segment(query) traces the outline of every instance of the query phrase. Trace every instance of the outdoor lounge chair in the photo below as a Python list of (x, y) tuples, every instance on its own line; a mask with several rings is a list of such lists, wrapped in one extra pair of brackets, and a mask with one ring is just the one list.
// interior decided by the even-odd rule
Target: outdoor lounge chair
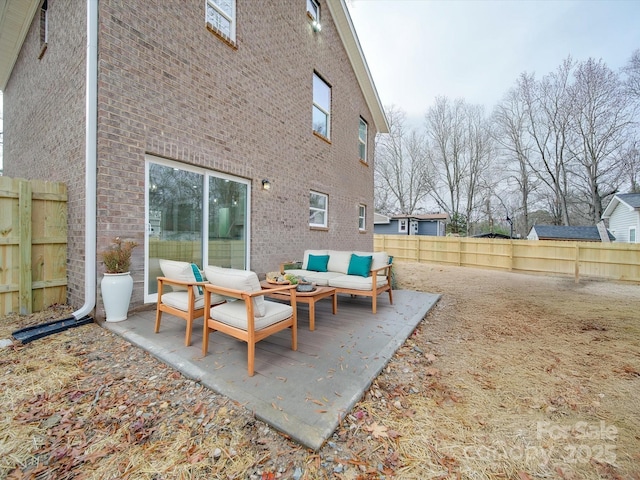
[[(185, 346), (190, 346), (193, 323), (195, 318), (203, 317), (205, 304), (204, 289), (205, 282), (196, 266), (187, 262), (160, 259), (160, 268), (165, 276), (157, 278), (158, 286), (158, 297), (156, 313), (155, 333), (159, 332), (162, 314), (164, 312), (176, 316), (185, 320), (187, 324), (185, 339)], [(213, 305), (226, 301), (221, 296), (211, 296), (208, 300)]]
[[(297, 316), (295, 290), (295, 285), (280, 286), (270, 289), (262, 289), (257, 276), (254, 272), (235, 269), (207, 266), (204, 271), (208, 282), (205, 286), (205, 304), (213, 294), (237, 300), (218, 305), (205, 310), (202, 353), (206, 357), (210, 332), (217, 330), (247, 343), (248, 353), (248, 376), (254, 376), (255, 350), (255, 343), (279, 331), (290, 328), (292, 337), (291, 344), (292, 350), (297, 350)], [(265, 295), (287, 289), (291, 289), (291, 305), (265, 300)]]

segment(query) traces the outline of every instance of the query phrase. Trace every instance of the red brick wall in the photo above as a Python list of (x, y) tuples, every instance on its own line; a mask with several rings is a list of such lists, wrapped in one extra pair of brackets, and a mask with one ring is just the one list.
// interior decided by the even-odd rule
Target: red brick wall
[[(98, 113), (98, 251), (117, 235), (144, 242), (144, 167), (145, 153), (250, 179), (252, 183), (251, 228), (251, 269), (260, 273), (272, 270), (283, 260), (301, 258), (304, 248), (373, 249), (373, 172), (372, 157), (375, 132), (373, 122), (337, 32), (330, 20), (329, 10), (322, 1), (322, 31), (314, 34), (307, 18), (304, 1), (255, 2), (238, 0), (235, 49), (205, 28), (204, 1), (196, 0), (186, 2), (101, 0), (100, 5)], [(73, 105), (68, 129), (50, 123), (53, 108), (67, 114), (61, 97), (46, 109), (42, 126), (48, 137), (64, 138), (69, 129), (82, 149), (84, 90), (84, 8), (69, 31), (69, 42), (74, 41), (73, 54), (60, 61), (60, 87)], [(58, 166), (68, 161), (67, 172), (60, 180), (82, 183), (84, 151), (55, 152), (56, 158), (43, 158), (44, 147), (30, 148), (20, 130), (10, 129), (20, 147), (6, 158), (7, 167), (33, 149), (32, 171), (44, 165)], [(315, 69), (332, 87), (331, 144), (315, 136), (311, 130), (312, 76)], [(329, 229), (310, 230), (308, 223), (310, 189), (329, 194)], [(135, 282), (132, 306), (143, 303), (143, 248), (137, 248), (132, 268)], [(369, 123), (370, 167), (358, 161), (358, 128), (360, 115)], [(367, 204), (367, 234), (358, 232), (358, 204)], [(70, 219), (82, 225), (81, 205), (70, 205)], [(58, 0), (49, 2), (51, 11), (60, 6), (75, 3)], [(269, 192), (260, 189), (262, 178), (270, 179), (272, 187)], [(69, 258), (79, 257), (81, 244), (75, 244)], [(38, 65), (30, 61), (23, 71), (29, 75)], [(20, 164), (6, 172), (24, 172)], [(70, 183), (70, 193), (77, 187)]]
[(4, 174), (10, 177), (48, 180), (65, 182), (68, 187), (68, 217), (67, 288), (69, 305), (80, 307), (84, 302), (84, 245), (85, 151), (85, 72), (86, 4), (75, 0), (53, 0), (48, 2), (49, 27), (47, 48), (41, 58), (40, 23), (40, 11), (37, 12), (4, 92)]

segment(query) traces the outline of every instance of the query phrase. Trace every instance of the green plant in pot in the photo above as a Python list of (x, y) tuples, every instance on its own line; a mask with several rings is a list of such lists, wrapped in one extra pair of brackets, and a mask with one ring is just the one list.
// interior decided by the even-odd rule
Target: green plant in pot
[(111, 322), (126, 320), (130, 301), (133, 289), (133, 280), (130, 274), (131, 255), (133, 250), (138, 244), (133, 241), (123, 241), (117, 236), (110, 247), (101, 253), (102, 260), (105, 267), (105, 273), (101, 283), (102, 298), (106, 315), (106, 321)]

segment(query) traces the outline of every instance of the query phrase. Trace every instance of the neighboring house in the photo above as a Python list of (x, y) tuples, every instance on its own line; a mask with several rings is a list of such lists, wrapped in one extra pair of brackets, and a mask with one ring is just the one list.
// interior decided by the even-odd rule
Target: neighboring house
[[(534, 225), (527, 236), (527, 240), (556, 240), (581, 241), (602, 242), (601, 236), (597, 226), (568, 226), (546, 225)], [(607, 233), (610, 241), (614, 241), (615, 237), (608, 230)]]
[(391, 217), (376, 213), (374, 219), (374, 233), (378, 234), (393, 235), (420, 235), (443, 236), (446, 234), (446, 224), (449, 220), (449, 214), (433, 214), (411, 215), (395, 215)]
[(373, 154), (375, 134), (388, 131), (386, 118), (343, 0), (300, 0), (281, 2), (246, 0), (190, 0), (152, 2), (132, 0), (4, 0), (0, 18), (0, 88), (4, 94), (4, 174), (10, 177), (59, 181), (68, 185), (68, 304), (103, 315), (97, 300), (97, 288), (103, 268), (98, 255), (117, 236), (138, 241), (131, 268), (134, 281), (132, 308), (155, 302), (159, 257), (250, 269), (260, 274), (277, 268), (282, 261), (300, 259), (305, 249), (326, 248), (370, 251), (373, 247)]
[(638, 237), (640, 233), (640, 194), (636, 193), (629, 193), (627, 194), (616, 194), (608, 205), (603, 213), (602, 218), (608, 221), (609, 228), (616, 238), (616, 242), (639, 243), (640, 241)]

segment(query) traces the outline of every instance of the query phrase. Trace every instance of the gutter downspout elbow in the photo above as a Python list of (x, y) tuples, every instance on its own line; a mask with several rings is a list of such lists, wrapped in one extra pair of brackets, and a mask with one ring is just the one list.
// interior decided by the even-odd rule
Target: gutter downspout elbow
[(96, 249), (97, 175), (97, 76), (98, 52), (97, 48), (98, 34), (98, 0), (87, 0), (87, 37), (86, 60), (86, 115), (85, 122), (86, 126), (85, 143), (85, 250), (84, 260), (85, 270), (85, 298), (84, 305), (72, 314), (78, 320), (87, 316), (94, 310), (96, 303), (97, 276), (96, 271), (97, 260)]

